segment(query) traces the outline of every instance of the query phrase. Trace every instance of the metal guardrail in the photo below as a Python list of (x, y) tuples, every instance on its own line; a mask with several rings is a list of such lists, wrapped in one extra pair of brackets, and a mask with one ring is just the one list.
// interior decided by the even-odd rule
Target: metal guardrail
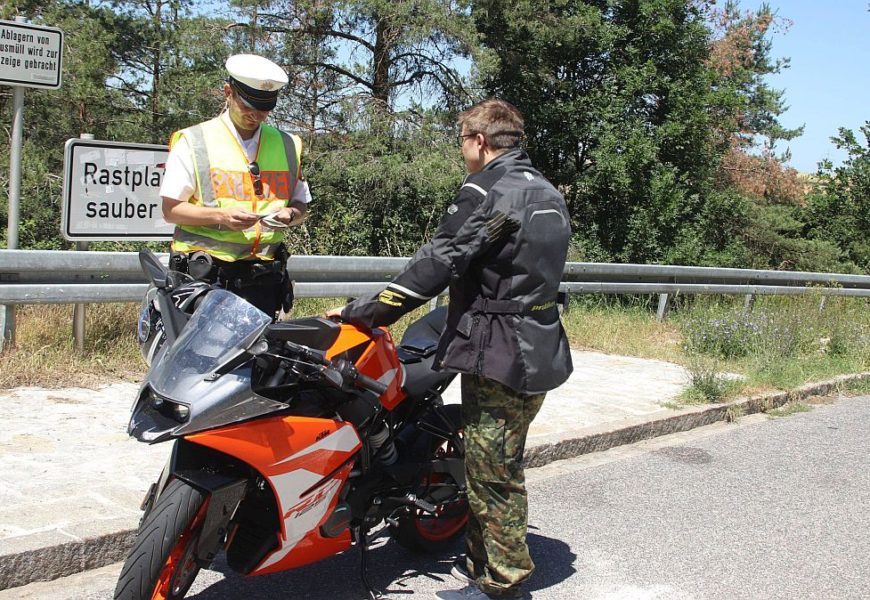
[[(846, 274), (778, 271), (681, 266), (571, 262), (566, 264), (561, 289), (569, 293), (592, 294), (660, 294), (658, 317), (665, 318), (669, 296), (680, 294), (784, 295), (815, 293), (820, 295), (870, 297), (870, 276)], [(136, 253), (109, 252), (0, 250), (0, 300), (0, 317), (17, 304), (63, 303), (74, 304), (117, 302), (139, 302), (148, 287)], [(297, 297), (348, 297), (377, 292), (406, 264), (407, 258), (333, 256), (292, 256), (288, 265), (296, 281), (295, 292)], [(160, 258), (166, 263), (168, 255), (164, 254)]]
[[(800, 294), (811, 292), (826, 295), (870, 297), (870, 276), (862, 275), (681, 266), (571, 262), (565, 266), (562, 289), (570, 293), (649, 294)], [(137, 253), (0, 250), (0, 304), (130, 302), (139, 301), (145, 289), (145, 276), (141, 273)], [(344, 297), (376, 292), (404, 266), (408, 258), (331, 256), (292, 256), (288, 264), (296, 283), (297, 297)], [(168, 255), (164, 254), (160, 257), (165, 263)]]
[[(573, 262), (566, 264), (562, 289), (570, 293), (655, 294), (799, 294), (811, 292), (827, 295), (870, 297), (870, 276), (845, 274), (775, 271), (701, 267)], [(136, 253), (0, 250), (0, 304), (130, 302), (138, 301), (146, 290), (145, 277), (141, 271)], [(298, 297), (344, 297), (376, 292), (404, 266), (408, 258), (328, 256), (291, 256), (289, 266), (297, 283), (296, 289)], [(165, 264), (168, 255), (164, 254), (160, 256)]]

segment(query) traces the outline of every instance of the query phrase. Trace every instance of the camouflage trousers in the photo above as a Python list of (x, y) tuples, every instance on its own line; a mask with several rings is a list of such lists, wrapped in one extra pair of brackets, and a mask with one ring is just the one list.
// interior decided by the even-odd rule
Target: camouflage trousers
[(519, 593), (519, 585), (529, 577), (535, 568), (526, 543), (528, 510), (523, 463), (525, 444), (529, 426), (542, 405), (545, 394), (528, 395), (519, 393), (495, 381), (463, 374), (461, 378), (462, 410), (466, 451), (465, 460), (470, 512), (466, 533), (466, 567), (481, 591), (494, 596), (511, 596)]

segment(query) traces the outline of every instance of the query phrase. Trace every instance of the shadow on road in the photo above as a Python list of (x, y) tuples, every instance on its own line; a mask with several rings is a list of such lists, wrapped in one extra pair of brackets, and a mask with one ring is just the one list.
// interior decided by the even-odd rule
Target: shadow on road
[[(345, 553), (306, 567), (277, 574), (258, 577), (244, 577), (230, 570), (221, 556), (211, 568), (225, 577), (198, 593), (189, 593), (189, 599), (204, 600), (296, 598), (311, 600), (354, 600), (367, 598), (361, 578), (359, 552), (354, 548)], [(464, 551), (464, 542), (458, 541), (445, 553), (429, 555), (417, 555), (382, 537), (367, 554), (369, 582), (390, 598), (410, 597), (422, 586), (429, 590), (455, 586), (456, 582), (449, 574), (453, 563)], [(537, 567), (527, 586), (530, 591), (542, 590), (562, 582), (574, 573), (574, 555), (567, 544), (561, 541), (531, 533), (528, 538), (530, 550)], [(207, 579), (209, 572), (203, 572), (198, 578)], [(432, 583), (421, 583), (421, 579), (431, 579)]]
[(570, 578), (576, 571), (574, 564), (576, 556), (571, 550), (568, 544), (560, 540), (532, 533), (529, 533), (527, 540), (532, 558), (536, 565), (536, 569), (526, 585), (527, 591), (539, 591), (556, 585)]

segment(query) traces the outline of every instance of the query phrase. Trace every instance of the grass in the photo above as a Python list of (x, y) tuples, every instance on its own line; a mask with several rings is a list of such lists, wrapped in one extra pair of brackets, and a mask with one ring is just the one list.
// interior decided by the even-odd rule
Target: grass
[(682, 362), (683, 353), (680, 347), (682, 339), (678, 324), (672, 321), (659, 322), (655, 318), (655, 306), (643, 299), (591, 296), (572, 298), (571, 303), (561, 317), (572, 348), (675, 362)]
[[(758, 299), (753, 312), (746, 312), (738, 299), (718, 297), (698, 299), (676, 317), (683, 335), (682, 348), (685, 361), (694, 381), (697, 377), (695, 362), (714, 361), (718, 372), (738, 373), (744, 376), (742, 384), (731, 389), (724, 397), (760, 391), (792, 389), (808, 382), (828, 379), (839, 374), (862, 372), (870, 369), (870, 311), (866, 300), (835, 297), (827, 299), (824, 310), (820, 310), (820, 298), (813, 294), (800, 297), (768, 297)], [(698, 386), (694, 382), (686, 395), (690, 398), (704, 397), (706, 389), (703, 382)], [(705, 394), (709, 401), (722, 400), (714, 394)]]
[(136, 340), (137, 305), (127, 304), (90, 305), (86, 313), (86, 335), (83, 353), (74, 349), (72, 329), (73, 306), (69, 305), (19, 306), (16, 310), (16, 347), (4, 349), (0, 356), (0, 388), (24, 386), (63, 387), (73, 386), (90, 387), (106, 381), (121, 380), (134, 381), (144, 374), (144, 364), (140, 356)]
[[(865, 299), (830, 298), (820, 313), (818, 297), (759, 297), (751, 314), (743, 311), (742, 298), (704, 297), (678, 299), (666, 322), (655, 320), (655, 298), (596, 296), (574, 297), (562, 317), (572, 348), (662, 360), (685, 365), (693, 381), (676, 405), (725, 401), (739, 394), (773, 390), (792, 389), (810, 381), (827, 379), (840, 374), (870, 371), (870, 307)], [(46, 387), (91, 386), (120, 379), (138, 381), (146, 372), (134, 337), (138, 307), (131, 304), (90, 305), (87, 314), (85, 351), (81, 354), (73, 350), (71, 305), (22, 306), (17, 311), (17, 346), (0, 353), (0, 389), (33, 384)], [(293, 316), (322, 314), (329, 308), (342, 305), (346, 299), (298, 299)], [(394, 339), (399, 340), (407, 325), (427, 311), (427, 305), (406, 316), (391, 328)], [(870, 392), (870, 382), (866, 383), (855, 393)]]

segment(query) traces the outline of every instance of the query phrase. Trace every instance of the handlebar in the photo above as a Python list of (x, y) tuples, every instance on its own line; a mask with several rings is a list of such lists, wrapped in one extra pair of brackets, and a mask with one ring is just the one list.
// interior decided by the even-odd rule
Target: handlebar
[(287, 348), (295, 352), (308, 361), (322, 366), (339, 374), (343, 382), (348, 382), (362, 388), (372, 392), (379, 396), (383, 394), (388, 388), (388, 386), (359, 372), (351, 362), (343, 359), (333, 361), (328, 359), (323, 355), (306, 346), (287, 341), (285, 344)]
[(379, 396), (383, 394), (388, 388), (388, 386), (380, 382), (362, 374), (357, 371), (356, 377), (355, 381), (362, 387), (374, 393)]

